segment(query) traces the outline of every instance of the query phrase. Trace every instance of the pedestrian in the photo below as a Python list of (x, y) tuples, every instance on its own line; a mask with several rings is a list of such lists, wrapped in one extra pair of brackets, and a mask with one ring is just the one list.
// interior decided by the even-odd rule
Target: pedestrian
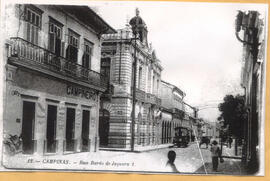
[(233, 141), (231, 136), (230, 138), (229, 136), (229, 141), (228, 139), (229, 144), (229, 148), (231, 148), (231, 145)]
[(220, 156), (221, 158), (221, 151), (218, 145), (218, 143), (215, 139), (212, 143), (210, 150), (211, 152), (212, 159), (213, 171), (215, 171), (216, 172), (218, 168), (219, 158)]
[(168, 155), (168, 160), (166, 166), (168, 168), (170, 169), (168, 171), (176, 173), (179, 172), (176, 167), (174, 163), (176, 156), (176, 152), (172, 150), (169, 151), (167, 157)]

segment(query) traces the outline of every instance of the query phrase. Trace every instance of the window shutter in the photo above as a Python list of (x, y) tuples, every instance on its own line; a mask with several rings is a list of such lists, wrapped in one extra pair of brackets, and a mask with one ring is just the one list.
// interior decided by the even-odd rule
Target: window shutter
[(54, 25), (52, 24), (50, 24), (49, 27), (49, 33), (54, 33), (53, 28), (54, 30)]
[(89, 54), (85, 54), (85, 64), (86, 68), (90, 69), (90, 65), (89, 67), (90, 63), (89, 65), (90, 61), (90, 55)]
[(38, 45), (38, 44), (39, 36), (38, 38), (39, 34), (38, 27), (33, 28), (35, 29), (35, 44)]
[(85, 69), (86, 67), (86, 61), (85, 52), (82, 57), (82, 65)]
[(35, 31), (35, 27), (32, 25), (30, 25), (31, 30), (30, 41), (32, 43), (36, 43), (34, 41)]
[(55, 51), (54, 47), (55, 43), (55, 38), (53, 33), (49, 33), (49, 49), (52, 53), (53, 52)]
[(26, 27), (27, 31), (26, 36), (27, 41), (31, 42), (30, 41), (30, 27), (31, 29), (30, 23), (27, 22), (26, 25), (27, 23), (27, 29)]
[(78, 51), (78, 49), (76, 47), (72, 46), (72, 61), (75, 63), (77, 63)]
[(27, 21), (29, 21), (30, 23), (31, 19), (31, 13), (28, 9), (27, 12), (27, 19), (26, 17)]
[(67, 49), (66, 50), (66, 59), (70, 61), (71, 61), (71, 45), (68, 45)]
[(61, 42), (61, 56), (64, 57), (64, 55), (65, 43), (63, 42)]

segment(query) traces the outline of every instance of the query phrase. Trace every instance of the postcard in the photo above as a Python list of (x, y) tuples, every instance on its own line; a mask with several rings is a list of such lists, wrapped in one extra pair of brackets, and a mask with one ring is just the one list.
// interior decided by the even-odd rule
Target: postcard
[(2, 30), (2, 85), (1, 154), (2, 171), (62, 171), (134, 173), (220, 175), (264, 175), (264, 150), (265, 88), (268, 6), (264, 4), (158, 2), (100, 1), (76, 2), (72, 1), (52, 2), (4, 1), (1, 6)]

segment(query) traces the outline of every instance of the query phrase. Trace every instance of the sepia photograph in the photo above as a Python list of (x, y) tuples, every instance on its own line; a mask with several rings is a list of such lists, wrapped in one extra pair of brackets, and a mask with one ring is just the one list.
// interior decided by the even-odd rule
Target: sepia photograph
[(1, 100), (0, 139), (1, 171), (48, 171), (157, 174), (194, 175), (222, 175), (265, 176), (265, 146), (264, 142), (265, 122), (265, 99), (268, 8), (268, 4), (234, 3), (212, 3), (145, 1), (40, 1), (34, 2), (17, 0), (12, 2), (2, 1), (1, 10)]

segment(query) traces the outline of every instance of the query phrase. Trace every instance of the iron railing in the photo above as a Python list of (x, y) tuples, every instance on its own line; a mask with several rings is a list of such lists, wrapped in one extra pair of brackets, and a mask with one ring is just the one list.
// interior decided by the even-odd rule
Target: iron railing
[[(100, 73), (94, 71), (84, 67), (83, 66), (68, 60), (61, 56), (58, 56), (52, 52), (46, 49), (36, 45), (28, 41), (18, 37), (11, 38), (11, 43), (9, 47), (9, 51), (8, 56), (13, 57), (19, 58), (18, 61), (23, 61), (23, 63), (29, 65), (29, 69), (30, 67), (35, 65), (39, 67), (39, 68), (43, 68), (60, 74), (69, 77), (71, 77), (77, 80), (82, 81), (101, 88), (106, 88), (107, 84), (105, 77), (101, 76)], [(16, 61), (12, 61), (15, 59), (9, 59), (10, 63), (16, 63)]]
[[(152, 104), (159, 105), (160, 107), (161, 103), (161, 99), (157, 97), (157, 96), (150, 93), (147, 93), (142, 90), (141, 90), (137, 88), (136, 89), (136, 99), (138, 100)], [(131, 87), (131, 96), (133, 92), (133, 87)]]

